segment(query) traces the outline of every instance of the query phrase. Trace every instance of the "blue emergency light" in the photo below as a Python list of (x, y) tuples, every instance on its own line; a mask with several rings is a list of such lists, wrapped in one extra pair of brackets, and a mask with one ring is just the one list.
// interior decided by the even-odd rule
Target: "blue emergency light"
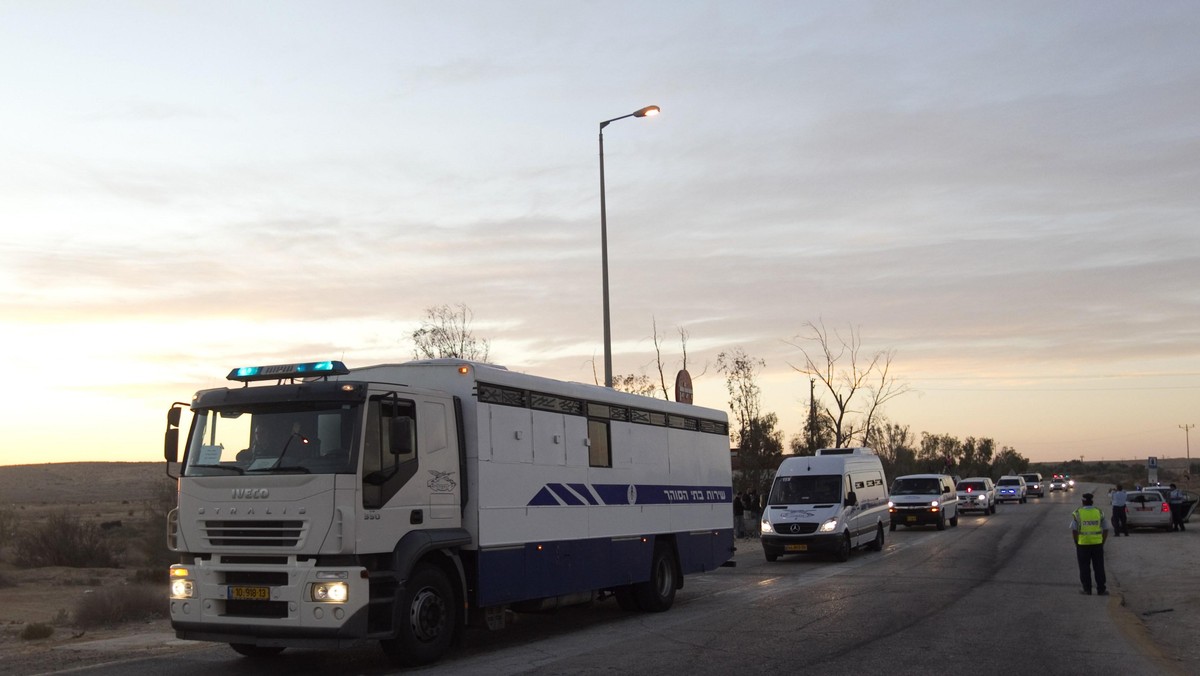
[(280, 380), (292, 378), (313, 377), (336, 375), (347, 375), (350, 371), (341, 361), (320, 361), (314, 362), (261, 366), (251, 366), (235, 368), (228, 374), (227, 379), (242, 382), (248, 382), (266, 380)]

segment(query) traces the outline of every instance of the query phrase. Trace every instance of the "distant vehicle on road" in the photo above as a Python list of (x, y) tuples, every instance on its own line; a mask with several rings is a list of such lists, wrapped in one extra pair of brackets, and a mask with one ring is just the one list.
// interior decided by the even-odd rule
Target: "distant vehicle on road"
[(997, 490), (997, 498), (998, 502), (1014, 501), (1021, 503), (1027, 502), (1027, 489), (1025, 479), (1018, 475), (1007, 475), (1002, 477), (996, 482)]
[(959, 501), (959, 512), (975, 510), (986, 514), (995, 514), (996, 510), (997, 494), (995, 485), (989, 477), (969, 477), (958, 482), (956, 488)]
[(1043, 482), (1043, 476), (1039, 473), (1024, 473), (1020, 475), (1026, 481), (1027, 491), (1027, 496), (1045, 497), (1045, 492)]
[(1057, 476), (1050, 481), (1050, 489), (1052, 492), (1058, 490), (1065, 491), (1068, 489), (1067, 485), (1066, 480), (1061, 477)]

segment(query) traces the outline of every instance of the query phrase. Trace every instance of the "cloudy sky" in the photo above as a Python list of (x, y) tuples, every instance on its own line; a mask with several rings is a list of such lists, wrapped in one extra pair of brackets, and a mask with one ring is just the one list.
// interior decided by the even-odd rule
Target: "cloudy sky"
[(660, 117), (614, 121), (604, 133), (615, 372), (652, 372), (655, 323), (671, 370), (677, 369), (683, 328), (699, 404), (727, 407), (716, 354), (737, 348), (766, 363), (760, 374), (764, 410), (776, 412), (787, 438), (799, 433), (810, 389), (795, 344), (809, 322), (860, 333), (864, 351), (895, 350), (894, 372), (914, 390), (888, 405), (885, 415), (913, 431), (990, 438), (1036, 460), (1183, 457), (1190, 439), (1180, 426), (1200, 422), (1200, 9), (1195, 2), (178, 2), (0, 2), (0, 327), (8, 376), (0, 422), (0, 464), (159, 459), (165, 410), (201, 387), (220, 386), (232, 366), (330, 357), (358, 366), (411, 358), (410, 336), (428, 306), (467, 304), (494, 360), (516, 370), (589, 383), (602, 376), (598, 123), (656, 103)]

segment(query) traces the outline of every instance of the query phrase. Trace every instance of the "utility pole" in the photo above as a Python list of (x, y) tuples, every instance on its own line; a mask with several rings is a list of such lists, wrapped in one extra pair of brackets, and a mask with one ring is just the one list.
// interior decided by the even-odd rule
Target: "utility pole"
[(1187, 463), (1185, 471), (1186, 476), (1190, 477), (1191, 464), (1190, 461), (1190, 429), (1194, 428), (1195, 424), (1182, 424), (1182, 425), (1177, 426), (1185, 431), (1185, 444), (1187, 456)]

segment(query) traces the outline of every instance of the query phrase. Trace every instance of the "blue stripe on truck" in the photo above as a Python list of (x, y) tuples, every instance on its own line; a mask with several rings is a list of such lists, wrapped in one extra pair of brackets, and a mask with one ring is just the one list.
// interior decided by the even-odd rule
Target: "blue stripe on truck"
[(732, 488), (717, 486), (682, 486), (639, 484), (573, 484), (547, 483), (527, 502), (527, 506), (580, 506), (586, 504), (599, 505), (707, 504), (732, 503)]

